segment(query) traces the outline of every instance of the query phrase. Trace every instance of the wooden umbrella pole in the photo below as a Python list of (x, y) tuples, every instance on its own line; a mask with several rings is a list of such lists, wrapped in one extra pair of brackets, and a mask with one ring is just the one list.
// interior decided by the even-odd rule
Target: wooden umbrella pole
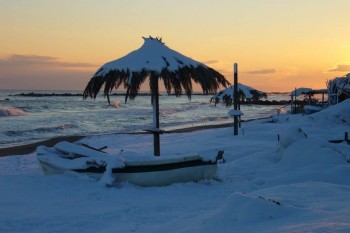
[[(239, 99), (238, 94), (238, 67), (237, 63), (234, 63), (234, 109), (237, 110), (238, 110), (238, 103)], [(238, 116), (235, 115), (234, 118), (234, 135), (238, 135)]]
[(159, 117), (159, 95), (158, 82), (158, 78), (156, 75), (152, 75), (151, 77), (152, 81), (151, 80), (152, 90), (152, 96), (153, 112), (154, 132), (153, 131), (154, 145), (154, 156), (160, 156), (160, 136)]

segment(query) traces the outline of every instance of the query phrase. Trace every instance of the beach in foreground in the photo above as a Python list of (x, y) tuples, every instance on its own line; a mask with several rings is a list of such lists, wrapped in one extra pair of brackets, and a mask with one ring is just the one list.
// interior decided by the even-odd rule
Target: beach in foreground
[[(350, 127), (350, 99), (339, 104), (312, 115), (281, 115), (270, 118), (243, 123), (238, 136), (233, 136), (232, 126), (166, 134), (161, 136), (161, 156), (200, 153), (214, 153), (218, 150), (223, 150), (226, 162), (218, 165), (218, 180), (202, 181), (195, 183), (176, 184), (164, 187), (142, 188), (125, 183), (117, 184), (109, 188), (85, 176), (73, 174), (42, 176), (34, 152), (26, 155), (16, 155), (0, 157), (0, 232), (155, 232), (333, 232), (350, 232), (350, 182), (348, 178), (350, 174), (350, 146), (346, 142), (330, 143), (329, 140), (344, 140), (344, 134)], [(118, 154), (123, 148), (125, 157), (128, 152), (145, 156), (153, 156), (152, 134), (113, 134), (81, 138), (80, 141), (95, 147), (108, 146), (107, 153)]]

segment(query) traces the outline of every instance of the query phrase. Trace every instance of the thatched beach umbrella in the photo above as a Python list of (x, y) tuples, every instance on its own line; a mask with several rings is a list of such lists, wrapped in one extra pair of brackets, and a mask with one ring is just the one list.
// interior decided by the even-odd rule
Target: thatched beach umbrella
[[(249, 86), (238, 83), (237, 87), (238, 89), (239, 98), (241, 101), (246, 100), (254, 101), (256, 102), (261, 99), (263, 98), (267, 98), (267, 96), (266, 92), (260, 91)], [(212, 102), (216, 100), (216, 102), (221, 101), (219, 100), (225, 101), (225, 99), (231, 100), (234, 99), (234, 85), (232, 85), (214, 95), (211, 100)]]
[(199, 84), (205, 94), (211, 94), (216, 92), (221, 85), (225, 87), (231, 84), (218, 72), (202, 63), (198, 62), (175, 51), (164, 45), (161, 38), (144, 38), (144, 44), (138, 49), (116, 60), (107, 63), (100, 68), (91, 79), (85, 89), (83, 94), (84, 98), (90, 97), (94, 99), (104, 84), (103, 93), (108, 96), (111, 91), (118, 88), (122, 85), (126, 90), (125, 102), (128, 98), (133, 99), (139, 94), (141, 84), (148, 79), (152, 98), (154, 117), (154, 128), (151, 130), (154, 135), (154, 155), (160, 156), (159, 135), (161, 132), (159, 125), (159, 97), (158, 80), (162, 79), (165, 87), (168, 94), (174, 93), (177, 97), (185, 93), (190, 100), (192, 92), (192, 81)]

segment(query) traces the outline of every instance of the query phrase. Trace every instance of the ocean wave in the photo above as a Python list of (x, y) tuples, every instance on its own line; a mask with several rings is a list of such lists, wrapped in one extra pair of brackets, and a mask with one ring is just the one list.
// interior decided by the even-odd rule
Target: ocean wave
[(112, 105), (113, 106), (117, 108), (120, 108), (121, 106), (121, 101), (117, 100), (115, 100)]
[(203, 122), (214, 122), (227, 120), (230, 118), (227, 116), (223, 116), (225, 117), (210, 117), (204, 118), (200, 121)]
[(183, 111), (186, 111), (199, 109), (199, 106), (197, 105), (191, 105), (193, 106), (188, 106), (183, 109)]
[(31, 130), (31, 131), (38, 132), (47, 132), (58, 131), (71, 129), (79, 127), (75, 124), (71, 123), (67, 124), (63, 124), (51, 127), (42, 127)]
[(179, 111), (175, 109), (161, 109), (160, 112), (161, 115), (170, 115), (175, 113)]
[(36, 133), (45, 133), (56, 132), (64, 130), (70, 130), (68, 129), (78, 128), (79, 126), (75, 124), (61, 124), (61, 125), (50, 127), (41, 127), (33, 129), (27, 130), (10, 130), (5, 132), (5, 135), (11, 137), (19, 136), (29, 134), (27, 135), (32, 135)]
[(7, 106), (0, 106), (0, 117), (5, 116), (22, 116), (26, 115), (26, 112), (25, 112), (21, 109), (15, 107)]
[(170, 115), (178, 113), (185, 112), (198, 109), (200, 107), (198, 106), (184, 106), (180, 108), (164, 108), (160, 109), (160, 114), (163, 115)]

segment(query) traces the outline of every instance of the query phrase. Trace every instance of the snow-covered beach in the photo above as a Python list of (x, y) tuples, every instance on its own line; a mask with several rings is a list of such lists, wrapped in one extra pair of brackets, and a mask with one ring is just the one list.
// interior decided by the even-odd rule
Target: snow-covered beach
[[(350, 145), (345, 142), (334, 144), (328, 140), (344, 139), (344, 133), (350, 131), (350, 99), (311, 115), (280, 115), (267, 119), (245, 122), (238, 136), (234, 136), (232, 127), (199, 130), (194, 132), (165, 134), (161, 138), (161, 156), (195, 152), (202, 153), (224, 149), (226, 162), (218, 165), (218, 176), (222, 181), (203, 181), (196, 183), (181, 183), (163, 187), (143, 188), (124, 183), (108, 188), (86, 177), (73, 174), (44, 176), (40, 172), (35, 153), (0, 157), (0, 232), (194, 232), (350, 232), (350, 182), (348, 178), (350, 174)], [(148, 157), (152, 155), (152, 136), (147, 134), (114, 134), (82, 138), (82, 142), (98, 147), (108, 145), (107, 153), (116, 154), (123, 148), (125, 156), (129, 152), (142, 154)]]

